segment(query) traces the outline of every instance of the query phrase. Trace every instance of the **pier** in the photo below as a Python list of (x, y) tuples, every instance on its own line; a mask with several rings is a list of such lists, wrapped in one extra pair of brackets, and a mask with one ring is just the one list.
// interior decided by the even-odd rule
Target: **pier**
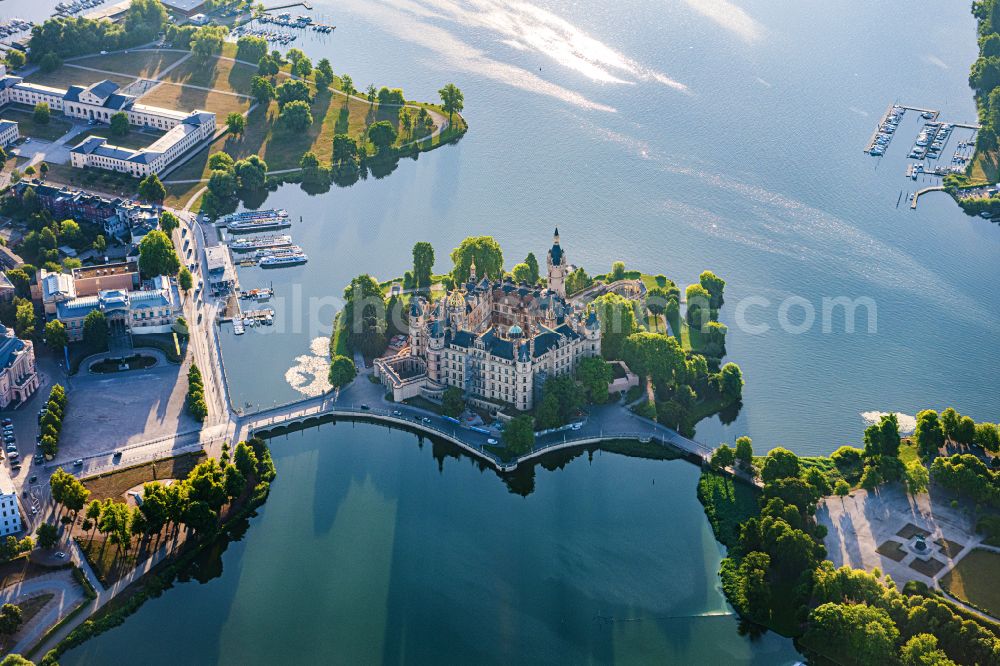
[(301, 6), (308, 10), (312, 10), (313, 6), (306, 0), (300, 0), (302, 1), (293, 2), (270, 7), (265, 7), (263, 12), (268, 12)]
[(932, 186), (920, 190), (916, 192), (913, 196), (910, 207), (912, 209), (916, 209), (918, 200), (919, 197), (924, 194), (935, 191), (945, 191), (945, 186)]

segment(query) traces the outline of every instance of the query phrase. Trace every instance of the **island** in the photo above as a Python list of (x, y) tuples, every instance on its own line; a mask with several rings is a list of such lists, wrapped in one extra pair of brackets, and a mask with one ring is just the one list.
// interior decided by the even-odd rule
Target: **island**
[[(430, 242), (418, 242), (413, 249), (413, 269), (400, 278), (383, 281), (362, 273), (344, 291), (345, 306), (332, 336), (330, 382), (346, 398), (362, 404), (394, 402), (431, 408), (457, 423), (476, 426), (461, 443), (504, 470), (556, 448), (602, 439), (626, 438), (637, 429), (632, 414), (660, 427), (658, 437), (669, 439), (697, 457), (705, 448), (690, 440), (697, 422), (716, 413), (731, 421), (740, 408), (743, 376), (735, 362), (722, 364), (727, 328), (718, 319), (726, 283), (708, 270), (682, 293), (666, 276), (627, 271), (623, 262), (615, 261), (609, 273), (591, 278), (582, 267), (572, 265), (556, 228), (546, 256), (544, 276), (533, 252), (507, 273), (500, 244), (488, 235), (467, 238), (449, 254), (454, 268), (447, 274), (433, 275), (434, 251)], [(363, 359), (384, 392), (368, 390), (368, 395), (351, 385), (356, 374), (355, 359)]]

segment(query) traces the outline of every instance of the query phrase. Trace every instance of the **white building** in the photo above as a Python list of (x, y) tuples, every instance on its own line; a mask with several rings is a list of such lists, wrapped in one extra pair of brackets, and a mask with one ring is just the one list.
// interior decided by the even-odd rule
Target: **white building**
[(19, 127), (17, 122), (8, 120), (0, 120), (0, 148), (4, 148), (19, 140)]
[(16, 490), (6, 465), (0, 465), (0, 538), (20, 532), (23, 529), (19, 509)]
[(141, 290), (114, 289), (102, 290), (95, 295), (78, 297), (55, 302), (55, 317), (64, 324), (69, 341), (82, 340), (85, 317), (92, 311), (101, 310), (111, 326), (120, 326), (127, 332), (134, 335), (171, 332), (182, 312), (180, 295), (176, 284), (167, 276), (159, 276), (144, 284)]
[[(601, 355), (601, 332), (597, 317), (575, 309), (554, 291), (506, 280), (477, 280), (473, 263), (467, 284), (454, 290), (445, 298), (432, 305), (420, 297), (412, 298), (409, 316), (409, 344), (398, 355), (375, 360), (375, 373), (392, 391), (396, 401), (421, 395), (433, 399), (440, 398), (447, 386), (455, 386), (463, 390), (466, 400), (479, 407), (495, 412), (508, 405), (519, 411), (533, 410), (537, 395), (547, 378), (573, 373), (582, 358)], [(558, 278), (565, 261), (556, 232), (554, 245), (550, 251), (549, 279)]]
[(75, 85), (66, 90), (26, 82), (20, 77), (7, 75), (0, 78), (0, 106), (9, 103), (17, 103), (31, 106), (43, 102), (48, 104), (51, 111), (62, 111), (65, 116), (108, 124), (112, 116), (120, 112), (126, 115), (130, 125), (165, 131), (165, 134), (148, 147), (136, 150), (116, 146), (99, 137), (89, 137), (71, 150), (71, 164), (76, 167), (95, 167), (127, 173), (137, 177), (160, 172), (183, 153), (215, 133), (215, 113), (197, 110), (190, 112), (167, 109), (139, 104), (135, 96), (121, 93), (118, 85), (107, 79), (85, 87)]

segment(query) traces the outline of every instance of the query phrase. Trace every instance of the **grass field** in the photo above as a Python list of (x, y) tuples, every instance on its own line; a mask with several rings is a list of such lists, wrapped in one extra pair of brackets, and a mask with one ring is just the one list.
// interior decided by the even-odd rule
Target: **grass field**
[[(191, 58), (166, 74), (163, 80), (174, 83), (206, 87), (245, 94), (250, 94), (251, 80), (257, 73), (257, 68), (245, 64), (216, 58), (207, 59), (207, 61)], [(280, 73), (281, 78), (288, 78), (288, 74)]]
[(0, 112), (0, 118), (18, 122), (21, 136), (50, 141), (57, 139), (71, 129), (72, 124), (62, 119), (58, 112), (52, 114), (48, 123), (38, 125), (34, 122), (32, 110), (22, 107), (9, 106)]
[(125, 136), (114, 136), (111, 132), (110, 127), (102, 126), (95, 126), (77, 135), (70, 140), (69, 145), (72, 146), (77, 144), (89, 136), (97, 136), (106, 138), (111, 144), (127, 148), (131, 148), (135, 149), (147, 146), (165, 133), (161, 132), (149, 132), (134, 130), (129, 131)]
[(1000, 165), (998, 165), (998, 154), (996, 151), (990, 152), (978, 151), (969, 169), (970, 185), (996, 183), (1000, 172)]
[(73, 85), (88, 86), (98, 81), (108, 79), (121, 86), (127, 85), (133, 81), (133, 77), (106, 74), (70, 67), (64, 65), (50, 73), (37, 72), (26, 78), (28, 82), (52, 87), (65, 89)]
[(90, 501), (96, 501), (108, 498), (122, 500), (125, 492), (132, 487), (155, 480), (186, 478), (188, 474), (204, 457), (203, 453), (196, 454), (183, 454), (179, 456), (132, 467), (85, 479), (82, 484), (91, 491)]
[(124, 575), (134, 569), (137, 563), (137, 558), (134, 546), (127, 552), (109, 543), (98, 533), (94, 539), (90, 538), (91, 532), (78, 534), (77, 541), (88, 562), (103, 585), (108, 586), (116, 582)]
[(1000, 585), (995, 584), (1000, 577), (1000, 553), (980, 549), (976, 549), (961, 559), (957, 565), (941, 579), (941, 586), (955, 597), (973, 605), (995, 617), (1000, 618)]
[[(70, 64), (113, 72), (133, 77), (152, 78), (171, 65), (177, 62), (187, 54), (167, 51), (154, 51), (133, 51), (129, 53), (117, 53), (106, 55), (98, 55), (71, 61)], [(89, 72), (90, 76), (100, 76), (95, 72)], [(75, 69), (64, 66), (60, 69)], [(76, 71), (88, 72), (78, 69)]]
[(735, 545), (738, 541), (739, 525), (751, 517), (759, 514), (758, 491), (748, 484), (735, 481), (728, 475), (704, 469), (698, 482), (697, 495), (704, 508), (707, 517), (719, 542), (728, 547)]
[(184, 85), (164, 82), (156, 86), (139, 98), (139, 102), (143, 104), (186, 111), (201, 110), (211, 111), (217, 114), (217, 122), (222, 123), (229, 112), (245, 113), (249, 108), (252, 100), (248, 97), (240, 97), (215, 91), (205, 90)]

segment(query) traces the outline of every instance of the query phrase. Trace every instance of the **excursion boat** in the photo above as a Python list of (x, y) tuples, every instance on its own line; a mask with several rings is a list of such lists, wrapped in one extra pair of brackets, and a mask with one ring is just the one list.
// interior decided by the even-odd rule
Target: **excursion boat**
[(267, 236), (235, 240), (229, 245), (233, 251), (242, 252), (291, 246), (292, 242), (291, 236), (285, 235), (275, 235), (273, 236)]
[(304, 264), (308, 261), (307, 256), (301, 253), (292, 254), (274, 255), (263, 257), (258, 264), (263, 268), (274, 268)]
[(228, 222), (226, 226), (229, 231), (235, 233), (275, 230), (290, 227), (292, 223), (285, 217), (275, 217), (263, 217), (251, 219), (236, 220)]

